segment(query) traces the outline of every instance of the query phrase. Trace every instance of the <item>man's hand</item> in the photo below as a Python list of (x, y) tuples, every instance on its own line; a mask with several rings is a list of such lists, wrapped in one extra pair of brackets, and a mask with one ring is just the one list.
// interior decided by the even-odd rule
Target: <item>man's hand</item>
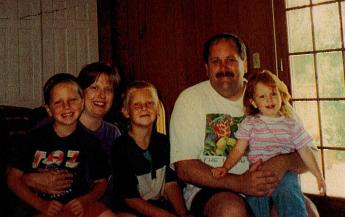
[(36, 173), (31, 173), (25, 174), (23, 178), (25, 183), (31, 187), (39, 191), (51, 194), (58, 194), (63, 193), (66, 188), (70, 187), (73, 181), (72, 180), (73, 175), (67, 171), (65, 170), (51, 170), (49, 171), (44, 171)]
[(260, 160), (253, 164), (252, 164), (249, 170), (241, 176), (242, 180), (241, 193), (248, 194), (246, 195), (261, 196), (268, 195), (276, 186), (279, 180), (277, 175), (273, 172), (268, 170), (262, 170), (261, 168), (262, 164), (263, 164), (261, 160)]
[(274, 173), (279, 179), (280, 180), (285, 174), (289, 169), (290, 159), (290, 155), (286, 154), (287, 155), (280, 155), (272, 158), (262, 163), (262, 164), (259, 169), (259, 170), (264, 171), (269, 171)]

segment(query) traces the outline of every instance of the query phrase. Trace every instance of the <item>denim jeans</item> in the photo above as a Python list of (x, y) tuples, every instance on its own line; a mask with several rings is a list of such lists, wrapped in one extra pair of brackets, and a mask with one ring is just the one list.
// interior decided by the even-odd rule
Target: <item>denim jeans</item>
[(298, 178), (297, 174), (293, 172), (287, 172), (280, 181), (270, 197), (268, 196), (259, 197), (247, 196), (246, 199), (253, 212), (255, 217), (270, 217), (270, 198), (272, 198), (274, 204), (278, 211), (280, 217), (307, 217), (307, 214), (304, 202), (304, 197), (299, 185)]

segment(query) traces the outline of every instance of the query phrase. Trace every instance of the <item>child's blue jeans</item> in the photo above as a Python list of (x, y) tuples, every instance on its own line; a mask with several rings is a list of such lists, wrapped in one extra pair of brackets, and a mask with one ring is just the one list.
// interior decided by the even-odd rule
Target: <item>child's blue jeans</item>
[[(280, 181), (271, 196), (274, 204), (278, 211), (279, 217), (307, 217), (307, 214), (304, 202), (304, 197), (299, 184), (297, 174), (293, 172), (287, 172)], [(269, 203), (270, 197), (268, 196), (259, 197), (247, 196), (246, 199), (253, 212), (255, 217), (270, 217), (270, 208)]]

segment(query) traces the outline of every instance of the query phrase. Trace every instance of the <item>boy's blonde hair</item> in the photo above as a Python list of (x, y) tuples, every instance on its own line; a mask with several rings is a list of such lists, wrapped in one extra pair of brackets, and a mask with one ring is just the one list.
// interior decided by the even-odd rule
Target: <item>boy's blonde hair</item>
[(140, 81), (135, 81), (129, 84), (126, 88), (122, 95), (123, 103), (123, 108), (128, 109), (130, 102), (130, 101), (132, 94), (135, 90), (142, 89), (146, 89), (150, 91), (152, 95), (155, 106), (158, 107), (159, 98), (158, 95), (157, 90), (154, 85), (149, 82), (145, 81), (142, 81), (138, 80)]
[(291, 99), (291, 95), (289, 94), (287, 86), (281, 81), (278, 77), (268, 70), (264, 70), (262, 71), (257, 73), (250, 77), (247, 84), (243, 100), (245, 112), (246, 115), (254, 115), (260, 113), (259, 109), (254, 107), (251, 102), (254, 98), (256, 84), (261, 83), (273, 88), (277, 88), (282, 99), (282, 103), (281, 108), (279, 112), (279, 114), (284, 116), (291, 117), (291, 118), (295, 116), (295, 113), (289, 101)]

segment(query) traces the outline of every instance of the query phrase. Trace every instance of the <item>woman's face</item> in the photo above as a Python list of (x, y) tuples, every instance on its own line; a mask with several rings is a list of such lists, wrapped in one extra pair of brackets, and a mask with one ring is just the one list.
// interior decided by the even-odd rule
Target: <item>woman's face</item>
[(94, 83), (84, 90), (85, 107), (84, 112), (87, 115), (96, 118), (103, 118), (110, 109), (112, 105), (113, 101), (114, 93), (113, 83), (109, 76), (105, 74), (101, 74), (95, 81)]

